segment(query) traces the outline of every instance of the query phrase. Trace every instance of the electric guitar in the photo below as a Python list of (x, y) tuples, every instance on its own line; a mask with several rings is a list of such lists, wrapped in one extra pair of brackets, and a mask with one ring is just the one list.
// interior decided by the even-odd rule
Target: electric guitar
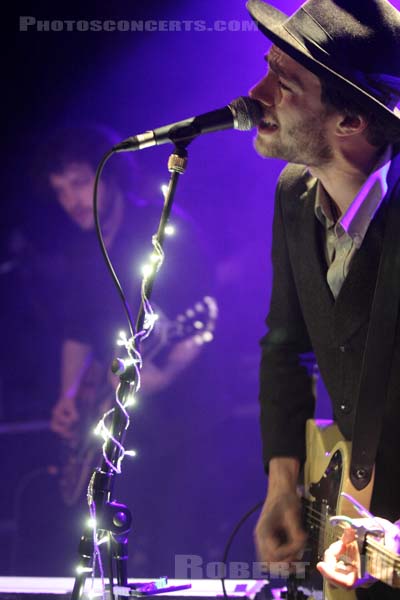
[[(99, 438), (95, 437), (93, 431), (95, 426), (104, 413), (111, 408), (115, 397), (115, 388), (111, 383), (108, 376), (108, 365), (101, 364), (97, 361), (92, 361), (81, 381), (76, 399), (76, 405), (79, 418), (70, 440), (63, 442), (63, 448), (61, 454), (61, 464), (58, 470), (60, 491), (62, 499), (67, 506), (72, 506), (80, 499), (87, 486), (90, 474), (96, 465), (95, 461), (100, 457), (100, 449)], [(209, 295), (208, 295), (171, 321), (156, 307), (158, 318), (151, 334), (143, 343), (141, 349), (141, 354), (144, 360), (156, 361), (162, 359), (163, 353), (175, 343), (191, 337), (200, 345), (212, 340), (218, 313), (217, 301)]]
[[(313, 564), (323, 559), (325, 549), (333, 542), (339, 539), (343, 531), (342, 527), (329, 524), (329, 517), (336, 515), (345, 515), (355, 519), (360, 516), (350, 501), (340, 494), (344, 492), (350, 495), (368, 510), (373, 488), (373, 478), (366, 488), (360, 492), (353, 487), (349, 475), (351, 456), (351, 443), (345, 440), (341, 434), (337, 425), (331, 421), (309, 420), (306, 426), (307, 459), (305, 464), (304, 479), (306, 492), (304, 501), (305, 519), (310, 541)], [(365, 541), (365, 571), (375, 578), (394, 588), (400, 588), (400, 555), (385, 547), (383, 540), (367, 534)], [(333, 587), (324, 580), (324, 599), (329, 600), (356, 600), (355, 592)]]

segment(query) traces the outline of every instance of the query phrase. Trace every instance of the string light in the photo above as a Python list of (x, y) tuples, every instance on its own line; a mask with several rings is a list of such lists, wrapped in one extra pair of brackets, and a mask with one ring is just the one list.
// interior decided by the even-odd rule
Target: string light
[[(130, 383), (124, 382), (124, 386), (129, 385), (130, 389), (127, 394), (124, 388), (124, 401), (120, 401), (119, 394), (122, 383), (117, 386), (115, 394), (115, 406), (106, 412), (99, 421), (95, 429), (95, 433), (103, 438), (102, 450), (104, 459), (110, 470), (117, 474), (121, 474), (121, 465), (125, 456), (136, 457), (136, 450), (126, 450), (122, 444), (112, 435), (109, 423), (113, 418), (116, 407), (118, 407), (125, 419), (125, 430), (129, 427), (130, 419), (127, 408), (136, 404), (136, 394), (141, 386), (141, 370), (143, 366), (143, 361), (138, 347), (142, 341), (150, 335), (156, 323), (158, 316), (153, 309), (147, 296), (147, 291), (149, 284), (149, 279), (154, 277), (161, 267), (164, 260), (164, 252), (155, 234), (152, 238), (153, 251), (149, 258), (149, 264), (144, 265), (142, 272), (141, 297), (144, 313), (142, 330), (135, 333), (130, 339), (124, 331), (120, 331), (116, 341), (117, 345), (126, 349), (129, 359), (121, 362), (121, 373), (130, 367), (134, 368), (135, 374), (134, 381)], [(92, 568), (81, 567), (92, 574), (91, 598), (95, 596), (94, 581), (97, 564), (99, 569), (102, 586), (102, 598), (105, 600), (106, 590), (105, 591), (104, 573), (99, 545), (108, 540), (108, 533), (99, 540), (96, 519), (96, 506), (93, 491), (94, 473), (89, 483), (87, 495), (90, 517), (90, 526), (93, 531), (93, 547)], [(118, 457), (116, 464), (111, 461), (107, 453), (107, 448), (111, 442), (113, 456), (116, 448)], [(171, 235), (174, 228), (168, 228), (167, 235)], [(168, 187), (164, 185), (161, 191), (165, 194)]]
[[(120, 409), (125, 419), (125, 430), (129, 427), (130, 419), (127, 408), (136, 404), (136, 394), (141, 386), (141, 370), (143, 366), (143, 361), (140, 353), (137, 348), (138, 344), (149, 336), (154, 328), (156, 322), (159, 317), (152, 307), (147, 296), (147, 289), (150, 277), (154, 276), (162, 266), (164, 259), (164, 252), (155, 234), (152, 238), (153, 251), (150, 256), (150, 264), (144, 266), (141, 288), (141, 297), (144, 309), (143, 329), (129, 339), (125, 331), (120, 331), (116, 342), (118, 346), (125, 347), (129, 357), (128, 361), (122, 361), (124, 370), (131, 365), (135, 370), (135, 377), (130, 392), (126, 396), (122, 404), (119, 398), (120, 384), (118, 385), (115, 395), (115, 403)], [(95, 430), (95, 434), (103, 438), (103, 457), (110, 469), (117, 474), (121, 474), (121, 465), (125, 456), (136, 456), (136, 452), (132, 450), (126, 450), (122, 444), (112, 435), (110, 426), (115, 410), (115, 406), (104, 414), (97, 424)], [(110, 441), (118, 450), (118, 460), (115, 466), (107, 454), (107, 447)]]
[(134, 406), (137, 404), (136, 398), (133, 393), (127, 400), (124, 405), (126, 408)]
[(204, 342), (208, 343), (212, 341), (214, 338), (214, 336), (212, 332), (210, 331), (205, 331), (202, 336)]
[(125, 456), (137, 457), (135, 456), (137, 456), (137, 452), (134, 450), (129, 450), (125, 451)]
[(98, 541), (97, 543), (98, 545), (99, 546), (109, 541), (109, 537), (108, 533), (105, 533)]
[(149, 330), (148, 329), (152, 330), (155, 326), (155, 322), (159, 319), (159, 315), (157, 313), (153, 312), (154, 313), (149, 313), (145, 315), (144, 325), (143, 326), (145, 330)]
[(84, 567), (80, 565), (76, 567), (76, 572), (77, 574), (90, 573), (92, 572), (92, 568), (90, 567)]
[(100, 548), (99, 547), (101, 542), (99, 542), (98, 537), (96, 514), (96, 507), (93, 495), (93, 486), (94, 474), (89, 483), (87, 496), (88, 496), (89, 511), (91, 519), (93, 523), (93, 551), (91, 575), (91, 590), (94, 594), (96, 564), (98, 564), (102, 588), (102, 599), (106, 600), (106, 592), (104, 574)]
[(167, 224), (165, 228), (165, 234), (168, 236), (173, 236), (175, 233), (175, 227), (171, 224)]
[(148, 278), (152, 276), (154, 272), (154, 268), (153, 265), (148, 264), (144, 264), (142, 268), (142, 273), (143, 277)]

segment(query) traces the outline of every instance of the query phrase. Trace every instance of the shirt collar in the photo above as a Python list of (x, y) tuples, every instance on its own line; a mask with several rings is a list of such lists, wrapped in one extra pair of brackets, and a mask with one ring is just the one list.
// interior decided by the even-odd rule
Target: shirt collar
[(387, 178), (391, 164), (392, 150), (392, 146), (388, 146), (379, 159), (368, 178), (363, 185), (346, 211), (335, 225), (332, 213), (331, 204), (328, 195), (320, 182), (314, 178), (309, 181), (309, 186), (317, 185), (315, 205), (315, 215), (324, 226), (328, 229), (334, 227), (335, 232), (338, 237), (347, 234), (354, 242), (357, 248), (360, 247), (364, 238), (370, 223), (387, 192), (388, 188)]

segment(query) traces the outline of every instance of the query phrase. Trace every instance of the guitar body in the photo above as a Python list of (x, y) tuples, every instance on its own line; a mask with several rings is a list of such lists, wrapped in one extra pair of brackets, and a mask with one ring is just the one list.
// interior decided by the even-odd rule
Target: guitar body
[[(323, 420), (308, 420), (306, 427), (307, 458), (304, 470), (304, 480), (309, 513), (312, 517), (309, 521), (310, 539), (315, 542), (312, 546), (312, 561), (316, 563), (323, 558), (324, 550), (334, 541), (340, 537), (340, 531), (334, 532), (331, 527), (325, 526), (331, 516), (340, 514), (352, 517), (360, 516), (349, 501), (341, 496), (342, 491), (349, 494), (368, 509), (370, 504), (374, 480), (374, 476), (366, 488), (360, 492), (352, 485), (349, 475), (351, 456), (351, 443), (345, 440), (341, 434), (337, 425), (331, 421)], [(340, 588), (335, 588), (324, 582), (324, 599), (329, 600), (356, 600), (355, 591), (346, 591)]]

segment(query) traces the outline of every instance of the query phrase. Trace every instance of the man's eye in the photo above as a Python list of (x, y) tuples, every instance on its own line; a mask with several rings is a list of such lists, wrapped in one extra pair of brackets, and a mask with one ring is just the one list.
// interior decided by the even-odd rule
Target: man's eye
[(280, 80), (278, 80), (278, 85), (279, 83), (280, 88), (286, 91), (291, 91), (291, 89), (287, 86)]

